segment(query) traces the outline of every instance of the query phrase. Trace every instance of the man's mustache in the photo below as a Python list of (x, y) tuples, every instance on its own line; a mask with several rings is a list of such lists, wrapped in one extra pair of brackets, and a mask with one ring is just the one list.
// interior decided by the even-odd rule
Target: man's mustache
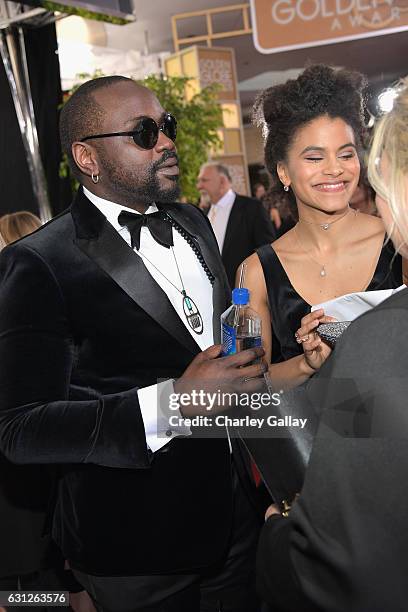
[(167, 162), (167, 160), (171, 159), (175, 159), (178, 165), (178, 156), (176, 152), (172, 151), (168, 151), (166, 150), (160, 159), (153, 163), (152, 168), (153, 170), (157, 170)]

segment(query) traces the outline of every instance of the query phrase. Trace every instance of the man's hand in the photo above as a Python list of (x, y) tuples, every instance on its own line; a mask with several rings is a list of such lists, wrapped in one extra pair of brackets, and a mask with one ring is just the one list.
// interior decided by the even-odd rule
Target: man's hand
[[(225, 357), (220, 357), (222, 345), (213, 345), (197, 355), (174, 385), (175, 393), (192, 395), (193, 392), (216, 393), (252, 393), (264, 387), (263, 375), (267, 370), (267, 363), (261, 360), (265, 353), (262, 347), (250, 349)], [(188, 417), (199, 415), (209, 415), (218, 413), (228, 409), (231, 405), (214, 405), (209, 411), (207, 405), (183, 405), (181, 412), (183, 416)], [(257, 359), (257, 363), (252, 363)]]

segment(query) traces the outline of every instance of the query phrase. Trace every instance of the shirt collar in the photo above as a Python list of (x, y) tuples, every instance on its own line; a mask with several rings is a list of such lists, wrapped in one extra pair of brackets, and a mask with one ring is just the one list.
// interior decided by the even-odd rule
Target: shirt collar
[(236, 195), (234, 191), (230, 188), (224, 195), (216, 204), (216, 206), (222, 208), (230, 206), (234, 203)]
[[(141, 214), (139, 212), (131, 208), (117, 204), (108, 200), (102, 198), (90, 192), (87, 188), (82, 186), (84, 194), (100, 211), (113, 226), (118, 231), (126, 229), (118, 223), (118, 217), (121, 212), (125, 211), (137, 214)], [(150, 205), (145, 214), (150, 214), (158, 210), (156, 204)]]

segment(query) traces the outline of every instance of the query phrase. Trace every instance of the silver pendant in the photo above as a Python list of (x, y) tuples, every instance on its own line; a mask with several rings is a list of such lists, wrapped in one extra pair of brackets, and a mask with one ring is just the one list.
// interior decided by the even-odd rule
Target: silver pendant
[(322, 266), (322, 268), (320, 272), (320, 276), (323, 277), (327, 276), (326, 275), (326, 273), (325, 266)]
[(198, 334), (202, 334), (203, 330), (203, 322), (202, 317), (194, 301), (183, 291), (183, 309), (187, 322), (189, 326), (194, 332)]
[(328, 230), (330, 228), (330, 224), (328, 223), (324, 224), (322, 224), (321, 227), (323, 230)]

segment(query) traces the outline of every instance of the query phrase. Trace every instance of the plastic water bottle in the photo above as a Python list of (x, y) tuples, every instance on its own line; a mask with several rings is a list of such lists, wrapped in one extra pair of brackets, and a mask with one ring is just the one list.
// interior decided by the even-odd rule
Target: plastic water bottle
[(262, 323), (260, 316), (248, 306), (249, 302), (249, 290), (246, 288), (235, 288), (232, 293), (232, 304), (221, 316), (222, 356), (231, 355), (246, 349), (262, 346), (262, 337), (261, 333)]

